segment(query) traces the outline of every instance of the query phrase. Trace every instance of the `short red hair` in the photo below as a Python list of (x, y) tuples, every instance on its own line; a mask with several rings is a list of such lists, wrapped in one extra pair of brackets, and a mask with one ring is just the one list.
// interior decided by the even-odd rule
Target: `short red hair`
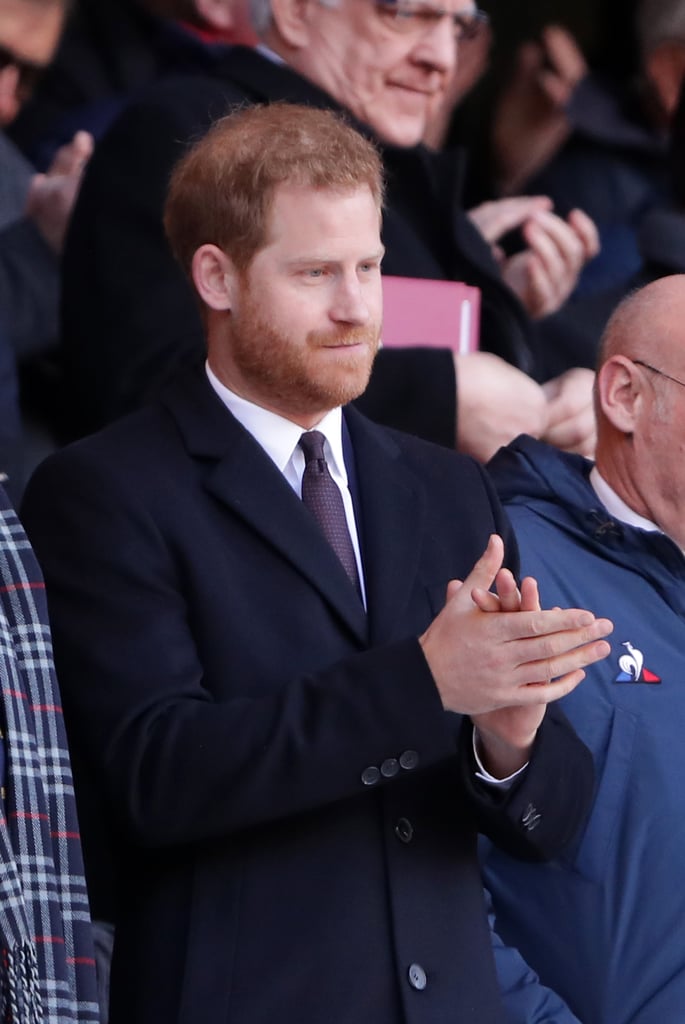
[(354, 190), (367, 185), (380, 211), (383, 199), (383, 174), (381, 157), (373, 144), (332, 111), (281, 103), (241, 108), (222, 119), (177, 163), (171, 178), (164, 213), (164, 227), (175, 256), (190, 278), (193, 255), (204, 244), (213, 243), (228, 254), (236, 267), (243, 272), (266, 242), (268, 219), (275, 189), (285, 182), (321, 189)]

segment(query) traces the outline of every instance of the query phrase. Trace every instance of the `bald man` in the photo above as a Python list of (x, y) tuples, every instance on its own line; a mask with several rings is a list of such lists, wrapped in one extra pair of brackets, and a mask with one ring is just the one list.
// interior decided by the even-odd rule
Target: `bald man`
[(547, 866), (517, 865), (493, 849), (486, 854), (486, 874), (495, 896), (499, 930), (509, 942), (518, 946), (545, 983), (558, 991), (585, 1024), (675, 1024), (685, 1018), (685, 893), (679, 879), (685, 858), (685, 817), (683, 813), (685, 677), (685, 274), (660, 279), (622, 301), (609, 322), (603, 338), (596, 389), (597, 443), (596, 464), (522, 437), (497, 455), (490, 468), (518, 536), (523, 570), (537, 577), (544, 606), (577, 604), (613, 618), (612, 654), (600, 665), (589, 667), (585, 684), (563, 701), (565, 711), (594, 755), (599, 778), (594, 807), (584, 835), (570, 855)]

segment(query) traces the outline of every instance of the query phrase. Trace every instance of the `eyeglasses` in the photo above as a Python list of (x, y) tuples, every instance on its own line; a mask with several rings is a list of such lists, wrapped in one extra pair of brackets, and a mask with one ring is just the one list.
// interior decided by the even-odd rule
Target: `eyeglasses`
[(30, 96), (43, 72), (43, 67), (17, 57), (12, 51), (0, 45), (0, 73), (9, 66), (13, 66), (20, 73), (17, 88), (17, 94), (20, 100), (25, 100)]
[(406, 35), (426, 33), (445, 18), (449, 18), (452, 24), (455, 40), (470, 40), (477, 37), (490, 20), (486, 12), (476, 9), (467, 11), (453, 12), (421, 3), (415, 3), (408, 0), (375, 0), (376, 9), (385, 23), (395, 31)]
[(639, 359), (630, 359), (634, 364), (639, 365), (685, 388), (685, 382), (682, 381), (672, 376), (644, 361)]

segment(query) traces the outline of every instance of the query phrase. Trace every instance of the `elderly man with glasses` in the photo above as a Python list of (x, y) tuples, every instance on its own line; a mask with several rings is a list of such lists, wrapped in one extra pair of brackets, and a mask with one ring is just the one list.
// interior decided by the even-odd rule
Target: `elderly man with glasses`
[[(75, 432), (86, 432), (139, 405), (176, 364), (196, 359), (202, 351), (202, 334), (195, 303), (168, 251), (161, 226), (161, 211), (170, 168), (185, 148), (233, 103), (289, 101), (349, 111), (358, 126), (381, 142), (389, 184), (384, 226), (385, 274), (422, 278), (464, 280), (483, 289), (481, 353), (455, 357), (449, 349), (413, 349), (382, 352), (362, 407), (372, 417), (484, 458), (521, 431), (547, 436), (564, 447), (592, 444), (589, 371), (571, 375), (543, 390), (536, 378), (537, 318), (558, 309), (575, 283), (579, 269), (597, 248), (595, 227), (577, 210), (565, 221), (554, 215), (544, 197), (525, 198), (477, 210), (474, 222), (459, 205), (460, 154), (435, 155), (419, 145), (427, 125), (440, 109), (461, 48), (480, 30), (486, 18), (468, 2), (452, 0), (446, 7), (428, 3), (346, 0), (335, 3), (254, 0), (252, 16), (261, 44), (255, 51), (236, 47), (223, 59), (208, 61), (207, 76), (167, 83), (151, 91), (128, 110), (100, 144), (79, 203), (66, 254), (63, 332), (79, 419)], [(528, 249), (499, 263), (491, 249), (503, 231), (521, 224)]]
[(570, 854), (548, 866), (521, 868), (492, 848), (486, 865), (502, 933), (520, 948), (545, 982), (560, 992), (584, 1024), (663, 1024), (682, 1020), (685, 1003), (685, 951), (682, 940), (685, 900), (677, 880), (685, 857), (685, 821), (682, 809), (685, 762), (683, 758), (685, 611), (685, 274), (663, 278), (630, 295), (616, 310), (605, 331), (597, 380), (598, 441), (595, 465), (524, 438), (498, 454), (490, 467), (519, 539), (523, 569), (537, 577), (543, 600), (551, 605), (578, 601), (615, 621), (610, 658), (590, 668), (584, 685), (561, 703), (594, 754), (599, 778), (593, 810), (581, 841)]

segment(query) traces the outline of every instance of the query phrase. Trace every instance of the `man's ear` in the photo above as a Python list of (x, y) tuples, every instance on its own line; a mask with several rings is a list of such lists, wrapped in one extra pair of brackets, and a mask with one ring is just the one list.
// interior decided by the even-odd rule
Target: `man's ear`
[(305, 47), (310, 43), (309, 11), (313, 3), (319, 2), (319, 0), (271, 0), (272, 26), (288, 47), (297, 50)]
[(621, 355), (616, 355), (609, 358), (603, 365), (597, 375), (597, 385), (599, 400), (603, 414), (616, 429), (627, 434), (633, 434), (644, 400), (645, 379), (638, 366), (631, 360)]
[(207, 243), (197, 249), (192, 259), (192, 278), (196, 289), (203, 302), (211, 309), (218, 311), (230, 311), (232, 307), (237, 273), (233, 262), (227, 254), (216, 245)]

